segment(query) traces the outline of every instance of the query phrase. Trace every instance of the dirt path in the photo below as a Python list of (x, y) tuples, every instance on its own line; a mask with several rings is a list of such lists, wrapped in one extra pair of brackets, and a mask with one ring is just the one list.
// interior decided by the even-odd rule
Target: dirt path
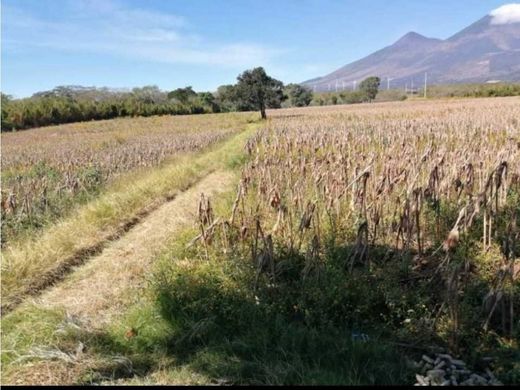
[(113, 315), (121, 312), (126, 304), (133, 299), (132, 292), (144, 284), (153, 259), (164, 247), (174, 233), (194, 222), (199, 197), (202, 192), (209, 197), (230, 189), (234, 178), (233, 173), (220, 171), (210, 174), (195, 185), (151, 213), (119, 239), (111, 243), (98, 255), (92, 258), (84, 265), (77, 268), (64, 281), (49, 289), (39, 296), (30, 300), (40, 306), (51, 308), (56, 307), (64, 308), (69, 315), (77, 316), (83, 323), (95, 328), (100, 327), (110, 322)]

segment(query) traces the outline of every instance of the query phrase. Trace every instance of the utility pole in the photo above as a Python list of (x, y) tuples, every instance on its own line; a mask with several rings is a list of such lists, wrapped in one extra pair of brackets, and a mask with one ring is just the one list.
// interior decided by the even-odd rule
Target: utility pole
[(425, 72), (425, 77), (424, 92), (424, 97), (426, 100), (427, 96), (427, 72)]

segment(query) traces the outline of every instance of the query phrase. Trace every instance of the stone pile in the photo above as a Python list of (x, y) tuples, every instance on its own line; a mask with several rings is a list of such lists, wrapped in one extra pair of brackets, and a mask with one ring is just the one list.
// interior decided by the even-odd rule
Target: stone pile
[(464, 386), (471, 385), (502, 385), (489, 369), (485, 369), (485, 373), (476, 373), (468, 369), (464, 361), (455, 359), (448, 354), (436, 354), (433, 358), (423, 354), (421, 361), (414, 365), (420, 371), (416, 376), (416, 381), (415, 386), (426, 386), (430, 385), (445, 386), (455, 386), (460, 385)]

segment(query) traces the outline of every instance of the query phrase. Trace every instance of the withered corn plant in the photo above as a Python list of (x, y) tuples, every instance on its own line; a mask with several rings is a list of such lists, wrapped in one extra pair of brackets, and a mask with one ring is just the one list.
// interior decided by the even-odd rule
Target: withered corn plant
[[(246, 254), (256, 271), (253, 286), (283, 286), (283, 274), (292, 258), (299, 265), (302, 290), (307, 280), (323, 280), (320, 276), (330, 264), (330, 252), (340, 253), (344, 279), (355, 278), (361, 273), (374, 275), (375, 280), (384, 280), (386, 270), (397, 269), (403, 272), (402, 286), (424, 281), (430, 298), (433, 332), (448, 334), (447, 340), (456, 350), (469, 317), (477, 317), (483, 332), (490, 329), (512, 338), (519, 324), (514, 310), (518, 303), (518, 259), (520, 255), (518, 222), (520, 185), (520, 100), (512, 99), (448, 101), (373, 105), (357, 107), (311, 108), (304, 110), (282, 110), (274, 113), (270, 124), (250, 139), (245, 147), (250, 159), (242, 171), (242, 178), (230, 214), (221, 225), (227, 241), (223, 248)], [(481, 287), (478, 297), (483, 298), (483, 311), (467, 313), (467, 292), (477, 285)], [(334, 288), (324, 280), (322, 289)]]

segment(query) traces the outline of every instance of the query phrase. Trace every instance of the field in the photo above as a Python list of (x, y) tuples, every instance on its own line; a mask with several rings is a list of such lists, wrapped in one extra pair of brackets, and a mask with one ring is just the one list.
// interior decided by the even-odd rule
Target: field
[[(2, 343), (3, 383), (122, 384), (414, 384), (417, 369), (412, 362), (435, 350), (464, 360), (475, 373), (490, 368), (503, 384), (520, 382), (519, 348), (520, 266), (520, 99), (516, 97), (402, 102), (272, 110), (267, 122), (252, 123), (252, 115), (129, 119), (45, 128), (3, 136), (3, 186), (18, 200), (16, 208), (3, 201), (6, 222), (17, 242), (7, 241), (2, 268), (2, 307)], [(32, 240), (21, 236), (23, 214), (43, 215), (42, 188), (47, 188), (58, 206), (75, 187), (71, 177), (91, 194), (85, 201), (72, 201), (66, 212), (57, 211)], [(150, 213), (141, 215), (131, 229), (119, 231), (117, 225), (146, 209), (148, 197), (158, 202)], [(94, 167), (101, 179), (92, 192), (85, 173)], [(82, 252), (77, 268), (61, 268), (56, 278), (56, 268), (77, 257)], [(80, 252), (102, 242), (100, 250)], [(179, 152), (203, 150), (172, 159)], [(107, 203), (118, 212), (106, 212)]]
[(139, 218), (215, 168), (216, 164), (203, 158), (196, 158), (203, 150), (241, 132), (251, 118), (250, 113), (193, 117), (155, 117), (83, 123), (44, 128), (3, 135), (2, 172), (2, 240), (4, 257), (2, 267), (2, 307), (30, 291), (36, 291), (62, 273), (62, 268), (77, 262), (80, 254), (94, 252), (110, 237), (115, 237), (131, 227)]
[(77, 202), (93, 198), (109, 182), (123, 173), (157, 166), (165, 160), (186, 152), (199, 151), (236, 133), (246, 121), (246, 115), (230, 115), (225, 116), (207, 115), (193, 118), (189, 116), (121, 119), (63, 125), (6, 134), (2, 134), (2, 244), (18, 237), (21, 233), (32, 234), (34, 230), (61, 216)]

